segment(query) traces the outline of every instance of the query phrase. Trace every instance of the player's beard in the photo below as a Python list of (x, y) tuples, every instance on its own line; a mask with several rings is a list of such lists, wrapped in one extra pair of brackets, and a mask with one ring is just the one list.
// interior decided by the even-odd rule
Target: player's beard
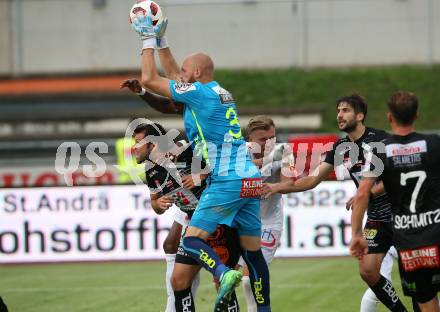
[(136, 157), (136, 160), (137, 164), (141, 164), (145, 162), (146, 160), (147, 162), (148, 157), (145, 153), (144, 155), (140, 155), (139, 157)]
[(345, 125), (341, 128), (340, 126), (339, 129), (340, 130), (344, 132), (349, 133), (355, 130), (357, 126), (357, 121), (355, 120), (351, 120), (349, 121), (345, 121)]

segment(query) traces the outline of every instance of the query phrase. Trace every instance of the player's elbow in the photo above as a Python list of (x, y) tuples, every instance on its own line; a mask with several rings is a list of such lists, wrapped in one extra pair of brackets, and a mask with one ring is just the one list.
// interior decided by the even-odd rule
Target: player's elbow
[(146, 74), (142, 74), (141, 81), (142, 85), (150, 89), (152, 89), (152, 85), (154, 84), (154, 80), (152, 76)]
[(146, 87), (151, 90), (153, 90), (155, 89), (155, 85), (157, 85), (157, 83), (159, 76), (158, 77), (157, 73), (151, 72), (142, 72), (141, 79), (141, 83)]

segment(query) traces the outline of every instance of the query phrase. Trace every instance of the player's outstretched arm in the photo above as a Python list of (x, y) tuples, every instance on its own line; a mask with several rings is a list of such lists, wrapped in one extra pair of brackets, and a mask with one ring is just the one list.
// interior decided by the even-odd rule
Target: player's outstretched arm
[(160, 28), (157, 32), (157, 48), (159, 56), (160, 61), (163, 69), (164, 69), (166, 77), (172, 80), (179, 81), (181, 80), (181, 71), (173, 55), (172, 54), (168, 44), (168, 41), (165, 35), (169, 19), (165, 18)]
[(265, 198), (275, 193), (279, 193), (283, 194), (295, 192), (300, 192), (312, 189), (318, 185), (321, 182), (326, 179), (333, 170), (333, 166), (325, 162), (322, 162), (312, 175), (298, 179), (299, 180), (294, 181), (290, 178), (288, 181), (272, 184), (267, 183), (263, 185), (262, 193)]
[(165, 47), (167, 48), (159, 48), (158, 51), (159, 57), (162, 67), (165, 71), (166, 77), (172, 80), (179, 81), (181, 80), (181, 71), (169, 47)]
[[(375, 198), (385, 193), (385, 191), (384, 186), (382, 181), (381, 181), (378, 183), (374, 184), (373, 188), (371, 190), (371, 195), (374, 199)], [(347, 211), (351, 209), (352, 209), (355, 196), (354, 196), (348, 200), (346, 204), (346, 209)]]
[(163, 42), (163, 35), (165, 31), (167, 22), (161, 27), (159, 29), (153, 25), (152, 18), (148, 15), (143, 15), (133, 20), (132, 27), (140, 36), (142, 40), (141, 65), (141, 80), (143, 85), (155, 93), (171, 98), (171, 92), (169, 88), (170, 80), (159, 75), (156, 67), (154, 55), (154, 50), (158, 48), (157, 41)]
[(146, 90), (142, 86), (140, 82), (136, 79), (127, 79), (122, 82), (120, 88), (127, 88), (134, 93), (138, 94), (149, 106), (158, 111), (165, 114), (177, 114), (182, 112), (182, 106), (176, 103), (170, 99), (162, 96), (157, 95)]
[(370, 198), (372, 189), (377, 178), (365, 177), (361, 181), (355, 197), (354, 198), (352, 208), (352, 215), (351, 219), (352, 225), (352, 241), (350, 245), (350, 251), (352, 255), (360, 259), (367, 253), (368, 249), (367, 243), (363, 237), (362, 232), (362, 224), (365, 213), (368, 207), (369, 198)]
[(170, 80), (159, 75), (157, 69), (155, 62), (154, 55), (154, 48), (147, 48), (143, 49), (141, 57), (141, 68), (142, 84), (146, 87), (154, 92), (167, 97), (171, 99), (171, 92), (169, 87), (170, 83)]

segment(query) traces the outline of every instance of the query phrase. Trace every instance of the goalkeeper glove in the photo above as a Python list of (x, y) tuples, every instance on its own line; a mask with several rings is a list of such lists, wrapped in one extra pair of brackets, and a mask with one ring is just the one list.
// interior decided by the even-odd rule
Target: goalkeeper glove
[(156, 38), (157, 34), (155, 31), (155, 27), (153, 25), (151, 17), (147, 15), (142, 15), (134, 19), (131, 25), (134, 30), (139, 34), (142, 40), (150, 39), (152, 38)]
[(168, 48), (168, 44), (167, 39), (165, 35), (166, 30), (168, 22), (168, 18), (164, 18), (163, 22), (158, 26), (155, 27), (155, 31), (157, 35), (157, 48), (160, 49)]

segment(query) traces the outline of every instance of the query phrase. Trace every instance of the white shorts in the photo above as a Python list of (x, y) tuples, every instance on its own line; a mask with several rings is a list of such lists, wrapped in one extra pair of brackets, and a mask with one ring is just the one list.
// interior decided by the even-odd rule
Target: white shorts
[(392, 269), (394, 260), (398, 258), (396, 249), (392, 245), (391, 247), (386, 254), (383, 260), (381, 265), (380, 272), (383, 276), (390, 280), (391, 280)]
[(281, 229), (275, 229), (277, 228), (270, 227), (263, 225), (261, 233), (261, 246), (262, 252), (267, 264), (269, 265), (273, 260), (276, 251), (280, 244), (280, 240), (282, 232)]
[[(261, 249), (265, 260), (268, 266), (272, 262), (276, 251), (280, 244), (280, 240), (282, 232), (281, 230), (266, 226), (264, 224), (261, 233)], [(241, 256), (238, 263), (241, 267), (245, 264), (244, 260)]]
[(173, 214), (173, 220), (181, 225), (185, 228), (188, 224), (188, 218), (187, 214), (174, 205), (172, 205), (170, 209), (170, 210)]

